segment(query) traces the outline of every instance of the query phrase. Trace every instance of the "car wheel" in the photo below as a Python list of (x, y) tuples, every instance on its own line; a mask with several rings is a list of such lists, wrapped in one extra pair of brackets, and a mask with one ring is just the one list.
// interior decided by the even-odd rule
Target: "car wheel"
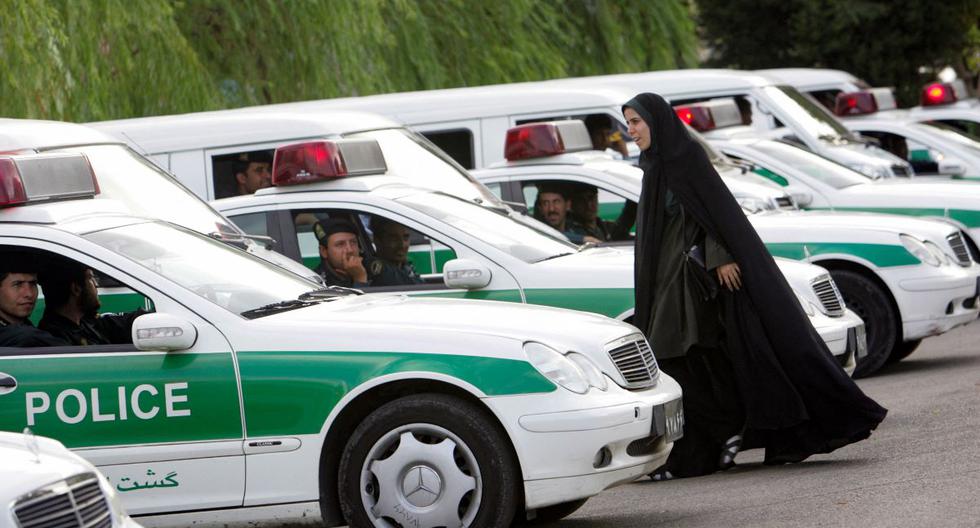
[(888, 363), (895, 363), (900, 361), (907, 357), (911, 354), (918, 348), (922, 341), (921, 339), (916, 339), (918, 340), (907, 341), (896, 344), (891, 353), (888, 359)]
[(864, 320), (867, 334), (867, 355), (859, 359), (854, 374), (855, 379), (871, 375), (883, 366), (891, 354), (900, 333), (895, 312), (888, 295), (877, 283), (862, 274), (846, 270), (836, 270), (830, 272), (843, 297), (846, 305)]
[(556, 522), (570, 515), (579, 509), (587, 502), (588, 498), (585, 498), (557, 504), (541, 508), (535, 509), (535, 518), (516, 524), (520, 526), (531, 525), (538, 525)]
[(352, 433), (340, 462), (339, 473), (341, 507), (350, 526), (407, 527), (415, 528), (459, 526), (500, 527), (511, 525), (522, 489), (517, 467), (509, 448), (510, 441), (480, 408), (459, 398), (437, 394), (424, 394), (405, 397), (389, 402), (370, 414)]

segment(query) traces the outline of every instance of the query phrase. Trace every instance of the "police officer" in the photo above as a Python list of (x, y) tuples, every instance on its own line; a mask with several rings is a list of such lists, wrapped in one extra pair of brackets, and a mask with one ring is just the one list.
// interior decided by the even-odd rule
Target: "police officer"
[(29, 318), (35, 307), (38, 297), (38, 283), (36, 269), (30, 256), (22, 254), (2, 254), (0, 258), (0, 346), (34, 347), (43, 346), (64, 346), (66, 342), (53, 336), (49, 333), (34, 327)]
[(319, 243), (320, 264), (315, 270), (323, 279), (327, 286), (333, 285), (356, 288), (362, 288), (370, 285), (367, 271), (362, 258), (356, 230), (350, 222), (340, 219), (329, 219), (322, 222), (316, 222), (312, 228)]
[(537, 185), (538, 192), (534, 207), (534, 214), (535, 218), (545, 223), (551, 227), (563, 233), (572, 243), (581, 244), (588, 242), (600, 242), (600, 240), (587, 237), (581, 227), (574, 223), (569, 214), (572, 202), (569, 185), (559, 182), (542, 182)]
[(619, 217), (616, 221), (602, 220), (598, 215), (598, 190), (594, 185), (574, 183), (569, 185), (569, 193), (571, 200), (568, 222), (568, 231), (588, 242), (595, 242), (622, 241), (631, 239), (630, 232), (635, 222), (636, 216), (636, 203), (631, 201), (627, 200)]
[(262, 188), (271, 186), (271, 171), (272, 157), (267, 151), (254, 151), (240, 154), (234, 163), (235, 178), (238, 195), (249, 195)]
[(99, 315), (98, 311), (101, 306), (98, 294), (98, 288), (93, 270), (77, 262), (59, 259), (44, 270), (41, 277), (41, 283), (45, 296), (46, 306), (39, 327), (57, 337), (75, 345), (132, 344), (131, 328), (135, 318), (147, 312), (142, 309), (120, 315), (108, 314)]
[(372, 286), (392, 286), (416, 284), (422, 284), (422, 279), (408, 260), (408, 254), (410, 246), (410, 232), (405, 226), (382, 217), (374, 216), (371, 221), (371, 228), (376, 249), (376, 258), (367, 264)]

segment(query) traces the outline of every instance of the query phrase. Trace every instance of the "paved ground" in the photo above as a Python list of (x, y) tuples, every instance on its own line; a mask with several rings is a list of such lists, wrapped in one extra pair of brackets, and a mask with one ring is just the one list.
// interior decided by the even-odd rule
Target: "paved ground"
[(559, 525), (570, 528), (614, 527), (619, 528), (660, 526), (683, 527), (752, 527), (839, 526), (851, 528), (944, 526), (980, 526), (980, 322), (925, 341), (907, 360), (889, 366), (873, 378), (858, 381), (861, 387), (890, 411), (887, 419), (868, 440), (793, 466), (762, 467), (760, 451), (739, 454), (737, 468), (719, 475), (657, 483), (644, 481), (606, 491)]

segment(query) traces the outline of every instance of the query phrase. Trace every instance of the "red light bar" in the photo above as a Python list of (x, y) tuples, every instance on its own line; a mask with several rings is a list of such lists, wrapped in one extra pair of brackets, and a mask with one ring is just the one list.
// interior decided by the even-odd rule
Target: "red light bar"
[(878, 111), (878, 105), (873, 93), (866, 91), (858, 91), (860, 92), (840, 93), (836, 96), (835, 102), (834, 113), (839, 116), (860, 115), (872, 114)]
[(23, 182), (16, 164), (12, 158), (0, 158), (0, 207), (27, 203), (27, 196), (23, 186)]
[(277, 149), (274, 157), (272, 175), (272, 186), (293, 185), (352, 176), (375, 174), (383, 174), (388, 170), (379, 145), (375, 139), (343, 139), (341, 140), (323, 140), (283, 146)]
[(956, 91), (952, 85), (948, 83), (932, 83), (924, 86), (921, 97), (921, 106), (931, 106), (954, 103), (957, 99)]
[(21, 156), (0, 156), (0, 207), (46, 201), (57, 201), (69, 199), (91, 197), (99, 193), (98, 183), (87, 157), (82, 154), (41, 154)]
[(714, 120), (712, 115), (708, 108), (698, 105), (682, 106), (675, 108), (675, 112), (681, 120), (699, 132), (705, 132), (716, 128)]
[(564, 144), (556, 126), (551, 123), (532, 123), (514, 127), (508, 130), (505, 141), (505, 158), (510, 161), (551, 156), (565, 153)]

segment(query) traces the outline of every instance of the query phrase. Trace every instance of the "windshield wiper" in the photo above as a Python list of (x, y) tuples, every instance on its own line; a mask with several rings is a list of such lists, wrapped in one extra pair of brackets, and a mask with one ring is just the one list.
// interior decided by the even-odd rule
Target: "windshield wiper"
[(586, 242), (578, 246), (577, 251), (577, 252), (581, 252), (585, 250), (593, 248), (598, 247), (598, 244), (590, 241), (591, 242)]
[(297, 298), (301, 301), (324, 300), (350, 295), (363, 295), (364, 292), (358, 289), (339, 286), (335, 285), (331, 285), (326, 287), (303, 293)]
[(561, 253), (549, 256), (534, 262), (537, 263), (542, 262), (565, 256), (571, 255), (574, 253), (568, 252), (564, 252), (566, 253)]
[(248, 310), (241, 313), (242, 316), (248, 319), (253, 319), (271, 314), (310, 306), (317, 303), (314, 301), (302, 300), (297, 299), (293, 300), (289, 300), (272, 303), (253, 309)]

